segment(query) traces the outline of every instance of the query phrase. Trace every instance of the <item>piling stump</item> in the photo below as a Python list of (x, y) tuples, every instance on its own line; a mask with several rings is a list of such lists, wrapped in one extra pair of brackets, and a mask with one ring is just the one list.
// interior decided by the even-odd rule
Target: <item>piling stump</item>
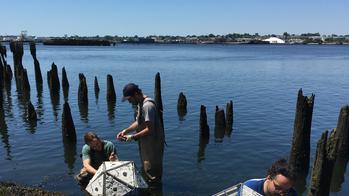
[(229, 136), (230, 136), (233, 129), (233, 103), (231, 99), (230, 102), (227, 103), (226, 108), (226, 126), (225, 133)]
[(313, 168), (310, 188), (308, 196), (325, 196), (329, 195), (331, 179), (334, 164), (335, 160), (335, 148), (334, 141), (329, 141), (334, 138), (333, 137), (328, 139), (327, 137), (328, 135), (328, 131), (325, 131), (318, 142), (317, 146), (316, 155)]
[(154, 96), (154, 100), (156, 104), (157, 110), (159, 112), (159, 116), (162, 128), (164, 129), (163, 114), (163, 106), (161, 92), (161, 82), (160, 73), (158, 72), (155, 77), (155, 85)]
[(97, 78), (97, 76), (95, 76), (94, 83), (94, 90), (96, 99), (98, 99), (100, 90)]
[(182, 93), (184, 92), (180, 92), (177, 103), (177, 111), (179, 116), (185, 116), (187, 112), (187, 101), (186, 96)]
[(37, 58), (36, 53), (36, 47), (35, 42), (30, 42), (30, 51), (34, 61), (34, 66), (35, 74), (36, 84), (37, 86), (42, 85), (43, 81), (40, 67), (40, 64)]
[(200, 131), (200, 138), (206, 139), (207, 141), (209, 138), (209, 127), (207, 123), (207, 119), (206, 108), (204, 105), (201, 105), (200, 108), (200, 125), (199, 123)]
[(302, 173), (307, 174), (309, 169), (310, 151), (310, 139), (311, 127), (313, 108), (315, 96), (313, 93), (311, 97), (304, 96), (301, 88), (298, 93), (298, 96), (296, 110), (294, 125), (293, 139), (289, 162), (291, 166), (295, 169), (296, 173), (300, 175)]
[(88, 91), (86, 79), (84, 75), (85, 74), (80, 73), (79, 76), (79, 80), (78, 97), (78, 101), (83, 104), (88, 104)]
[(225, 132), (226, 125), (225, 114), (223, 109), (219, 109), (218, 105), (217, 107), (216, 105), (215, 120), (215, 138), (216, 142), (221, 142), (223, 140)]
[(64, 98), (67, 99), (69, 94), (69, 83), (66, 72), (65, 67), (63, 67), (62, 70), (62, 86)]
[(112, 76), (108, 74), (107, 77), (107, 101), (110, 102), (115, 102), (116, 100), (116, 95), (113, 82), (113, 78)]
[(55, 94), (59, 93), (60, 88), (60, 84), (59, 80), (57, 67), (54, 63), (54, 61), (51, 66), (51, 70), (47, 72), (47, 76), (49, 88), (51, 93)]
[(68, 102), (65, 102), (63, 106), (62, 121), (62, 133), (63, 141), (77, 142), (76, 141), (76, 134), (75, 127), (71, 114), (71, 110)]

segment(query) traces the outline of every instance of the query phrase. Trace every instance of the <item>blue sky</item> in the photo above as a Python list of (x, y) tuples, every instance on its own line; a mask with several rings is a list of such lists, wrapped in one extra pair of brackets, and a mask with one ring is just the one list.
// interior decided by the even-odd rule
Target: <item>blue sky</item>
[(44, 36), (83, 35), (83, 36), (106, 35), (132, 36), (161, 35), (191, 35), (239, 33), (280, 34), (286, 32), (298, 34), (308, 32), (318, 32), (322, 34), (349, 34), (349, 0), (295, 0), (291, 1), (273, 0), (146, 0), (93, 0), (15, 0), (0, 0), (1, 16), (0, 35), (18, 35), (21, 30), (27, 30), (29, 35)]

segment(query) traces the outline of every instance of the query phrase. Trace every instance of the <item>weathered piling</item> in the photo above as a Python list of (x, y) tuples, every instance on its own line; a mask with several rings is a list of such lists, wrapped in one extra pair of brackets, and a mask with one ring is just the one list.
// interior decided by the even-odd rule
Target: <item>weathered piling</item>
[(28, 78), (27, 71), (26, 69), (22, 69), (21, 74), (20, 72), (21, 76), (20, 77), (22, 81), (20, 82), (22, 83), (21, 88), (22, 92), (24, 96), (25, 100), (30, 100), (30, 84)]
[(1, 58), (0, 61), (0, 89), (1, 91), (4, 84), (4, 68), (1, 62)]
[(98, 99), (100, 90), (97, 78), (97, 76), (95, 76), (94, 83), (94, 89), (96, 100)]
[(314, 166), (312, 171), (311, 186), (310, 184), (309, 196), (325, 196), (329, 195), (331, 179), (334, 164), (335, 160), (335, 148), (334, 141), (331, 142), (331, 136), (329, 139), (327, 138), (328, 134), (328, 131), (325, 131), (322, 135), (320, 139), (317, 144), (316, 157), (315, 156)]
[(71, 110), (68, 102), (65, 102), (63, 106), (62, 121), (62, 133), (63, 141), (77, 142), (76, 141), (76, 134), (75, 127), (71, 113)]
[(223, 109), (219, 109), (218, 105), (217, 107), (216, 105), (215, 118), (215, 141), (217, 142), (221, 142), (223, 140), (225, 132), (226, 125), (225, 114)]
[(207, 139), (208, 141), (209, 137), (209, 127), (207, 123), (207, 119), (206, 108), (204, 105), (201, 105), (200, 110), (200, 138)]
[(3, 75), (4, 73), (3, 77), (4, 76), (3, 78), (5, 85), (10, 86), (11, 86), (11, 81), (13, 77), (13, 75), (12, 70), (10, 65), (6, 64), (4, 67), (4, 70)]
[(36, 122), (37, 120), (37, 114), (35, 109), (33, 105), (29, 100), (27, 103), (27, 120), (31, 122)]
[(313, 93), (311, 97), (304, 96), (301, 88), (298, 93), (298, 97), (297, 102), (294, 126), (293, 138), (289, 161), (291, 166), (293, 167), (298, 175), (301, 175), (301, 173), (308, 173), (309, 168), (310, 152), (310, 139), (311, 127), (313, 108), (315, 96)]
[(179, 116), (182, 117), (186, 115), (187, 111), (187, 101), (186, 96), (182, 93), (184, 92), (180, 92), (177, 103), (177, 111)]
[(338, 145), (337, 156), (340, 157), (348, 157), (349, 155), (349, 107), (348, 105), (341, 107), (340, 113), (338, 119), (337, 126), (336, 128), (334, 138), (335, 136), (335, 140), (338, 140)]
[(47, 76), (49, 88), (51, 93), (55, 94), (59, 93), (60, 88), (60, 84), (59, 80), (57, 67), (54, 63), (54, 61), (51, 66), (51, 70), (47, 72)]
[(65, 67), (63, 67), (62, 70), (62, 87), (65, 100), (66, 99), (68, 98), (69, 90), (69, 83), (66, 72)]
[(16, 81), (19, 85), (20, 87), (20, 75), (22, 71), (23, 67), (22, 60), (24, 52), (23, 49), (23, 42), (19, 41), (11, 41), (10, 44), (10, 49), (13, 54), (14, 70)]
[(226, 126), (225, 131), (226, 135), (230, 136), (233, 129), (233, 103), (231, 99), (230, 102), (227, 103), (226, 108)]
[(88, 104), (88, 90), (85, 76), (83, 75), (85, 74), (79, 73), (79, 82), (78, 95), (78, 99), (79, 103), (84, 104)]
[(112, 76), (108, 74), (107, 77), (107, 93), (106, 97), (108, 102), (115, 102), (116, 100), (116, 95), (114, 87), (113, 78)]
[(347, 105), (346, 105), (341, 108), (339, 115), (336, 129), (333, 132), (333, 139), (336, 143), (336, 160), (333, 173), (332, 179), (331, 190), (336, 191), (340, 190), (340, 185), (344, 182), (344, 178), (346, 171), (347, 164), (349, 159), (349, 106)]
[(157, 111), (159, 111), (159, 116), (162, 128), (164, 128), (163, 115), (163, 108), (161, 92), (161, 82), (160, 73), (158, 72), (155, 77), (155, 83), (154, 98), (155, 104), (156, 102)]
[(35, 78), (36, 80), (36, 86), (42, 85), (43, 81), (40, 67), (40, 64), (37, 58), (36, 53), (36, 47), (35, 42), (30, 42), (30, 51), (34, 61)]

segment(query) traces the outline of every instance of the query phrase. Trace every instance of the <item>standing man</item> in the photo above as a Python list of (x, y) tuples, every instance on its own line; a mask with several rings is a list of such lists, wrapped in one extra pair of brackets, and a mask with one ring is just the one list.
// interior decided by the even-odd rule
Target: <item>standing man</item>
[[(256, 179), (252, 179), (247, 181), (242, 184), (248, 187), (263, 196), (297, 196), (296, 192), (293, 188), (296, 178), (294, 171), (290, 167), (285, 159), (280, 159), (272, 164), (272, 166), (268, 169), (266, 178)], [(238, 195), (242, 196), (241, 189)]]
[[(125, 141), (131, 141), (133, 140), (138, 141), (139, 147), (140, 159), (141, 157), (143, 175), (147, 180), (150, 185), (161, 185), (162, 172), (163, 168), (162, 164), (163, 160), (164, 145), (165, 139), (164, 131), (162, 127), (157, 109), (154, 100), (143, 94), (141, 89), (137, 85), (133, 83), (129, 83), (124, 87), (123, 92), (123, 101), (128, 100), (128, 102), (134, 106), (137, 106), (137, 116), (135, 121), (128, 127), (117, 134), (117, 139)], [(129, 134), (129, 133), (136, 131), (134, 134)]]

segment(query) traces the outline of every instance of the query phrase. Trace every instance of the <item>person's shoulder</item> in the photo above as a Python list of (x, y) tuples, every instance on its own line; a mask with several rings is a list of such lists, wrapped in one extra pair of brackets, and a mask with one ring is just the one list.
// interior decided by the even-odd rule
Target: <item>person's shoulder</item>
[(111, 141), (107, 140), (103, 140), (105, 146), (114, 146), (114, 145)]
[(89, 145), (85, 144), (84, 144), (82, 148), (82, 151), (89, 151), (90, 149)]
[(263, 183), (264, 185), (265, 178), (259, 178), (257, 179), (251, 179), (244, 182), (244, 186), (245, 185), (254, 190), (258, 192), (260, 192), (260, 188), (263, 187)]

